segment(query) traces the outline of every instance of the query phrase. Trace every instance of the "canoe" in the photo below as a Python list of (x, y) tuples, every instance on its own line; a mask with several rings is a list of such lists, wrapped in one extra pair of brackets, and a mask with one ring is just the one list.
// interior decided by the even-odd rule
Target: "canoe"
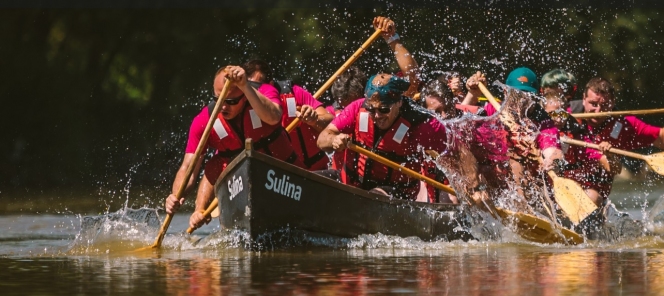
[(233, 160), (222, 173), (215, 185), (215, 192), (219, 202), (220, 213), (219, 219), (222, 229), (233, 229), (247, 232), (253, 241), (267, 234), (276, 233), (285, 229), (305, 231), (313, 234), (344, 238), (352, 238), (362, 234), (380, 234), (407, 237), (414, 236), (426, 241), (439, 240), (467, 240), (473, 237), (463, 229), (468, 229), (464, 223), (464, 212), (460, 206), (452, 204), (436, 204), (424, 203), (407, 200), (394, 199), (342, 184), (334, 180), (312, 173), (253, 150), (249, 147)]

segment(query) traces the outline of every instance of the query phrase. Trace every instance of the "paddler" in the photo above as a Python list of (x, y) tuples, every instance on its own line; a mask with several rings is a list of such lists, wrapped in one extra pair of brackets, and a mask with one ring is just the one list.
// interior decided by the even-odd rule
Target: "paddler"
[[(417, 91), (421, 83), (419, 76), (419, 72), (418, 65), (414, 57), (402, 43), (399, 35), (396, 31), (396, 26), (393, 20), (389, 18), (381, 16), (377, 16), (371, 21), (374, 29), (382, 31), (381, 35), (392, 51), (398, 64), (402, 74), (406, 75), (409, 81), (408, 88), (404, 91), (404, 95), (412, 97)], [(334, 104), (328, 107), (328, 111), (338, 116), (342, 110), (356, 100), (364, 100), (364, 89), (367, 84), (367, 77), (365, 73), (356, 66), (352, 66), (337, 78), (331, 88), (331, 90), (334, 100)], [(338, 180), (340, 171), (344, 161), (344, 151), (338, 151), (333, 153), (331, 170), (316, 172), (320, 174), (333, 179)]]
[[(213, 81), (214, 101), (219, 96), (227, 79), (231, 81), (231, 87), (208, 139), (207, 147), (217, 150), (215, 154), (205, 165), (205, 171), (198, 188), (194, 214), (190, 216), (189, 227), (195, 229), (210, 221), (210, 217), (204, 217), (203, 213), (208, 206), (214, 196), (214, 184), (221, 173), (232, 159), (244, 149), (244, 139), (250, 138), (254, 139), (254, 146), (257, 151), (270, 155), (278, 159), (303, 167), (302, 161), (295, 152), (284, 129), (281, 125), (282, 115), (281, 102), (278, 91), (274, 86), (267, 84), (262, 84), (256, 89), (249, 83), (249, 79), (256, 81), (257, 77), (247, 77), (245, 69), (239, 66), (225, 66), (218, 70)], [(173, 192), (167, 198), (165, 202), (166, 213), (174, 214), (184, 202), (184, 198), (176, 199), (176, 193), (185, 177), (187, 169), (190, 165), (194, 165), (195, 169), (192, 175), (197, 176), (204, 158), (194, 159), (194, 153), (214, 107), (214, 102), (201, 111), (192, 122), (183, 161), (173, 182)], [(190, 178), (187, 187), (187, 192), (194, 184), (194, 178)]]
[[(478, 72), (470, 77), (464, 85), (468, 92), (464, 94), (459, 85), (460, 78), (456, 72), (451, 73), (444, 73), (440, 75), (435, 79), (428, 82), (420, 92), (420, 98), (424, 107), (436, 113), (441, 115), (442, 119), (460, 118), (463, 112), (477, 113), (478, 109), (477, 103), (479, 98), (482, 94), (478, 87), (479, 82), (485, 83), (485, 78)], [(451, 93), (451, 99), (441, 93), (443, 88), (447, 88)]]
[[(503, 112), (501, 120), (508, 134), (509, 153), (513, 182), (516, 186), (516, 190), (532, 204), (543, 199), (536, 197), (545, 194), (543, 173), (554, 168), (555, 172), (561, 170), (563, 155), (559, 140), (559, 132), (553, 121), (534, 97), (538, 92), (539, 85), (536, 75), (532, 70), (526, 67), (519, 67), (510, 72), (506, 80), (505, 100), (502, 101), (502, 107), (512, 109), (507, 112)], [(497, 112), (492, 104), (486, 104), (485, 109), (486, 115), (491, 116)]]
[[(490, 121), (477, 118), (469, 118), (466, 120), (453, 122), (448, 125), (453, 126), (457, 137), (468, 144), (470, 150), (478, 162), (479, 173), (486, 181), (487, 189), (492, 197), (500, 195), (500, 190), (507, 189), (508, 164), (506, 134), (500, 125)], [(476, 102), (481, 93), (478, 87), (478, 83), (484, 83), (485, 79), (479, 71), (466, 81), (467, 94), (455, 92), (453, 87), (458, 88), (447, 76), (440, 76), (426, 84), (420, 93), (426, 108), (440, 115), (442, 119), (457, 119), (474, 106), (464, 105), (466, 101)], [(430, 186), (426, 186), (430, 197), (438, 197), (430, 202), (448, 202), (457, 203), (457, 198)], [(449, 184), (441, 170), (433, 163), (425, 162), (425, 175), (435, 179), (440, 182)], [(466, 98), (462, 103), (459, 98)]]
[[(573, 179), (580, 183), (590, 198), (599, 206), (604, 205), (610, 193), (614, 176), (620, 172), (620, 163), (618, 159), (612, 159), (612, 154), (605, 153), (612, 147), (624, 150), (633, 150), (653, 146), (664, 150), (664, 129), (650, 125), (633, 116), (626, 116), (622, 117), (601, 117), (579, 120), (583, 130), (579, 132), (577, 138), (586, 142), (599, 144), (603, 151), (571, 145), (564, 157), (567, 162), (565, 177)], [(595, 113), (612, 111), (616, 103), (614, 86), (606, 79), (599, 77), (594, 77), (586, 85), (582, 100), (570, 102), (570, 107), (566, 110), (571, 113)]]
[(346, 149), (349, 141), (374, 152), (417, 172), (421, 171), (424, 158), (424, 150), (432, 150), (461, 156), (456, 161), (469, 165), (468, 175), (460, 174), (459, 178), (464, 179), (469, 185), (467, 194), (479, 203), (488, 197), (480, 184), (476, 171), (476, 159), (468, 152), (455, 153), (456, 145), (448, 151), (446, 130), (442, 123), (431, 114), (417, 109), (416, 103), (402, 94), (409, 88), (410, 83), (394, 75), (383, 73), (371, 76), (365, 88), (365, 99), (355, 101), (346, 107), (318, 137), (318, 146), (325, 151), (345, 151), (346, 155), (341, 174), (341, 182), (377, 193), (405, 199), (415, 199), (419, 192), (421, 183), (417, 180), (370, 159), (364, 155)]
[(296, 118), (300, 118), (303, 124), (299, 124), (289, 132), (289, 136), (295, 151), (302, 160), (304, 165), (307, 170), (323, 170), (328, 169), (329, 159), (325, 153), (317, 147), (316, 142), (317, 138), (320, 133), (329, 123), (332, 120), (333, 116), (323, 105), (320, 101), (316, 100), (310, 93), (300, 86), (289, 81), (274, 81), (271, 68), (265, 61), (255, 59), (249, 61), (243, 65), (247, 72), (247, 76), (256, 78), (256, 82), (249, 81), (255, 85), (258, 89), (262, 84), (269, 84), (278, 88), (281, 103), (282, 115), (281, 125), (285, 128)]

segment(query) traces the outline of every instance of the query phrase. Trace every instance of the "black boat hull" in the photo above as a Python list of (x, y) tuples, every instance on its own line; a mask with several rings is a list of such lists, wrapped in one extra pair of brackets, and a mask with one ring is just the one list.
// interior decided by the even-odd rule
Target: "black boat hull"
[(350, 238), (363, 234), (374, 234), (379, 233), (404, 237), (416, 236), (423, 240), (451, 240), (472, 238), (462, 227), (464, 214), (458, 206), (450, 204), (432, 204), (393, 199), (348, 186), (251, 150), (245, 150), (226, 168), (215, 185), (216, 196), (219, 200), (220, 214), (219, 218), (222, 229), (236, 229), (248, 232), (253, 240), (262, 235), (287, 229), (298, 230), (337, 237)]

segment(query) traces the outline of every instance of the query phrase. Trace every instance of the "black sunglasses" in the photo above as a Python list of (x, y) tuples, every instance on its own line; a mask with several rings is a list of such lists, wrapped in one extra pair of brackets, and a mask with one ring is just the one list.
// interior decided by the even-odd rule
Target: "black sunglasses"
[(365, 109), (369, 112), (373, 114), (375, 114), (377, 111), (382, 114), (387, 114), (391, 111), (391, 107), (394, 105), (391, 105), (387, 106), (382, 106), (378, 108), (370, 107), (372, 106), (367, 106)]
[[(224, 103), (230, 106), (237, 105), (244, 96), (244, 94), (241, 94), (240, 96), (233, 98), (228, 98), (224, 99)], [(216, 97), (213, 97), (215, 101), (219, 98)]]

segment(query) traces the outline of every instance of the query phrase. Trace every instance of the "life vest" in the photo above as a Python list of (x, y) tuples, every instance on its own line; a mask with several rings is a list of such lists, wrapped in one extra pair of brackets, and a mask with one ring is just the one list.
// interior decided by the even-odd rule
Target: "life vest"
[[(406, 167), (419, 173), (422, 169), (420, 152), (412, 148), (417, 146), (409, 131), (416, 126), (430, 119), (430, 115), (417, 112), (410, 109), (407, 102), (403, 101), (401, 113), (391, 126), (382, 136), (378, 136), (371, 114), (363, 106), (357, 115), (353, 140), (355, 144), (397, 163), (402, 164)], [(400, 198), (415, 199), (417, 194), (411, 190), (419, 185), (419, 181), (391, 168), (373, 161), (366, 156), (347, 149), (344, 164), (341, 171), (341, 179), (343, 183), (351, 185), (367, 190), (380, 186), (391, 186), (395, 188), (395, 196)]]
[[(307, 124), (298, 124), (289, 134), (290, 139), (295, 152), (299, 155), (303, 162), (306, 169), (311, 170), (323, 170), (328, 168), (329, 159), (324, 151), (318, 148), (317, 143), (317, 138), (320, 133), (311, 126)], [(296, 117), (295, 113), (297, 105), (295, 97), (292, 88), (280, 87), (281, 90), (285, 89), (291, 92), (279, 94), (282, 102), (283, 109), (282, 120), (282, 126), (287, 127)]]
[[(343, 166), (343, 164), (345, 160), (345, 156), (346, 150), (342, 150), (344, 151), (335, 151), (332, 156), (331, 169), (337, 170), (341, 170)], [(339, 116), (339, 115), (343, 109), (338, 102), (335, 101), (332, 105), (334, 109), (334, 113), (333, 113), (335, 118)]]
[[(217, 149), (217, 154), (224, 158), (231, 159), (238, 155), (244, 148), (244, 140), (250, 138), (253, 140), (253, 145), (254, 149), (280, 160), (302, 167), (302, 163), (293, 149), (291, 144), (285, 131), (280, 125), (270, 125), (262, 121), (247, 101), (241, 115), (241, 131), (237, 131), (233, 126), (224, 119), (221, 113), (218, 114), (209, 137), (208, 142), (209, 146)], [(215, 107), (213, 102), (208, 107), (210, 111)]]
[(469, 112), (473, 114), (477, 114), (478, 110), (479, 110), (479, 106), (468, 105), (462, 104), (455, 104), (455, 108), (464, 112)]

